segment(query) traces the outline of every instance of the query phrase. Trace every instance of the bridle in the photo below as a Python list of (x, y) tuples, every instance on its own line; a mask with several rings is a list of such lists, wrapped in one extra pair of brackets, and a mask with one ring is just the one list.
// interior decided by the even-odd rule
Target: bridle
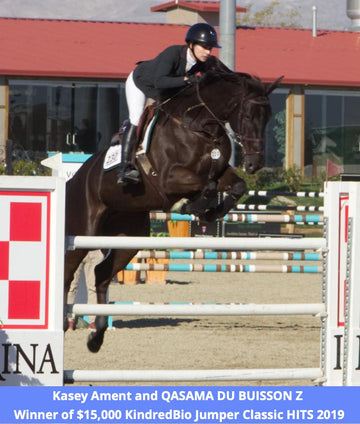
[[(250, 148), (256, 143), (263, 144), (263, 138), (252, 137), (242, 134), (240, 134), (232, 129), (229, 129), (226, 125), (226, 121), (219, 118), (216, 115), (201, 97), (198, 80), (195, 85), (196, 87), (196, 91), (199, 102), (195, 105), (189, 107), (184, 111), (184, 116), (190, 111), (199, 107), (204, 107), (216, 122), (223, 130), (229, 139), (230, 139), (237, 143), (241, 148), (243, 152), (243, 157), (250, 155), (260, 155), (264, 152), (260, 150)], [(179, 125), (185, 126), (183, 122), (178, 118), (173, 116), (167, 111), (162, 108), (162, 106), (170, 101), (176, 96), (189, 87), (186, 87), (176, 93), (176, 94), (160, 103), (157, 107), (167, 114), (173, 121)], [(239, 119), (240, 121), (242, 111), (246, 100), (243, 97), (240, 101), (235, 103), (228, 113), (229, 115), (239, 106)], [(251, 99), (247, 102), (250, 102), (265, 105), (269, 104), (269, 100), (260, 102), (255, 99)], [(210, 135), (211, 138), (215, 146), (217, 147), (219, 138), (215, 138)]]
[[(257, 138), (244, 135), (237, 132), (232, 129), (231, 128), (231, 132), (227, 126), (226, 128), (225, 122), (217, 117), (213, 111), (210, 108), (204, 101), (201, 96), (198, 83), (196, 83), (196, 88), (197, 96), (200, 102), (199, 106), (203, 106), (220, 126), (222, 127), (224, 131), (230, 139), (234, 140), (243, 150), (245, 155), (258, 155), (262, 154), (262, 151), (256, 150), (250, 150), (247, 143), (262, 143), (264, 138)], [(240, 106), (239, 110), (239, 114), (241, 114), (244, 104), (240, 104), (241, 102), (244, 103), (244, 98), (240, 102), (236, 102), (233, 107), (229, 112), (229, 115), (236, 108)], [(270, 102), (261, 102), (265, 105)], [(249, 102), (254, 102), (253, 100), (249, 100)], [(194, 106), (190, 107), (194, 109)], [(240, 121), (241, 116), (239, 116)]]

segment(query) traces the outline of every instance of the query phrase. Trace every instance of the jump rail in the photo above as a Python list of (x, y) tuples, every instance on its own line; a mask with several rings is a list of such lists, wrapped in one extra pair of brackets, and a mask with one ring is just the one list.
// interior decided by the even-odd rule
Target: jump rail
[(66, 246), (67, 250), (82, 249), (151, 249), (202, 249), (225, 250), (231, 249), (246, 250), (283, 250), (287, 251), (292, 250), (296, 251), (313, 250), (321, 250), (326, 248), (326, 240), (323, 238), (305, 238), (301, 239), (281, 238), (236, 238), (216, 238), (200, 237), (196, 238), (178, 237), (100, 237), (78, 236), (68, 236), (66, 242)]
[(145, 250), (137, 253), (135, 257), (138, 259), (155, 258), (180, 259), (199, 259), (214, 260), (218, 259), (225, 260), (273, 260), (296, 261), (322, 261), (322, 254), (314, 252), (233, 252), (229, 251), (225, 252), (207, 251), (200, 250), (194, 251), (167, 251)]
[(310, 206), (300, 205), (295, 206), (293, 205), (272, 205), (242, 204), (238, 204), (236, 208), (239, 210), (272, 211), (289, 211), (293, 210), (295, 211), (304, 212), (308, 211), (310, 212), (314, 212), (318, 211), (323, 212), (324, 208), (323, 206), (314, 206), (308, 205)]
[[(320, 215), (311, 214), (309, 215), (298, 215), (280, 214), (276, 215), (268, 214), (255, 214), (229, 213), (222, 218), (221, 220), (225, 222), (231, 222), (254, 223), (260, 222), (285, 223), (321, 223), (324, 218)], [(199, 221), (199, 218), (194, 215), (177, 213), (155, 212), (150, 212), (150, 219), (155, 220), (191, 221)]]
[(129, 303), (99, 304), (76, 304), (67, 306), (67, 311), (77, 315), (100, 315), (109, 316), (113, 315), (130, 316), (140, 315), (143, 316), (195, 316), (199, 315), (206, 316), (236, 316), (259, 315), (309, 315), (322, 317), (326, 317), (325, 306), (323, 303), (305, 304), (237, 304), (233, 303), (227, 304), (201, 303), (178, 303), (158, 304), (134, 302)]
[(158, 264), (129, 263), (125, 268), (125, 270), (138, 271), (158, 271), (181, 272), (222, 272), (245, 273), (322, 273), (322, 266), (308, 265), (265, 265), (243, 264), (188, 264), (180, 263)]
[(324, 193), (322, 192), (292, 192), (280, 191), (258, 190), (259, 191), (253, 190), (248, 190), (247, 195), (254, 196), (258, 196), (273, 197), (278, 196), (299, 197), (324, 197)]
[(118, 370), (64, 370), (64, 382), (69, 384), (77, 382), (174, 382), (185, 381), (189, 382), (204, 381), (244, 381), (267, 380), (298, 380), (302, 379), (319, 380), (323, 379), (323, 372), (318, 368), (291, 368), (287, 369), (252, 369), (244, 370), (238, 369), (216, 370), (126, 370), (122, 371)]

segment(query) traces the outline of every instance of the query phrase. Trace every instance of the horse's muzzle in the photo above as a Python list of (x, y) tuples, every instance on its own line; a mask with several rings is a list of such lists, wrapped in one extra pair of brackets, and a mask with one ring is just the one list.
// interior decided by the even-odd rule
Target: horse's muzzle
[(244, 162), (243, 166), (246, 173), (251, 174), (253, 174), (264, 166), (264, 157), (262, 153), (257, 153), (259, 154), (254, 154), (245, 156)]

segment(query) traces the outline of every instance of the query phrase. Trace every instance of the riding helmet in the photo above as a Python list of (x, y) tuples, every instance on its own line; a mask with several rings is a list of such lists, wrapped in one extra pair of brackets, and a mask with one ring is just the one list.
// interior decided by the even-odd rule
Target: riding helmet
[(198, 23), (191, 26), (188, 30), (186, 34), (185, 40), (188, 44), (189, 42), (193, 43), (207, 45), (207, 46), (220, 48), (221, 46), (218, 45), (217, 34), (213, 26), (209, 24), (205, 23)]

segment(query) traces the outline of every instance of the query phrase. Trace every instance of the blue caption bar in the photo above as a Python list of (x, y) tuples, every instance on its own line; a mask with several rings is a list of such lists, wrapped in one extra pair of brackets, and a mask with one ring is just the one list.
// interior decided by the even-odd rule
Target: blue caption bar
[(195, 387), (118, 387), (0, 387), (1, 406), (0, 411), (0, 423), (122, 423), (244, 423), (360, 423), (360, 409), (357, 402), (360, 397), (360, 387)]

